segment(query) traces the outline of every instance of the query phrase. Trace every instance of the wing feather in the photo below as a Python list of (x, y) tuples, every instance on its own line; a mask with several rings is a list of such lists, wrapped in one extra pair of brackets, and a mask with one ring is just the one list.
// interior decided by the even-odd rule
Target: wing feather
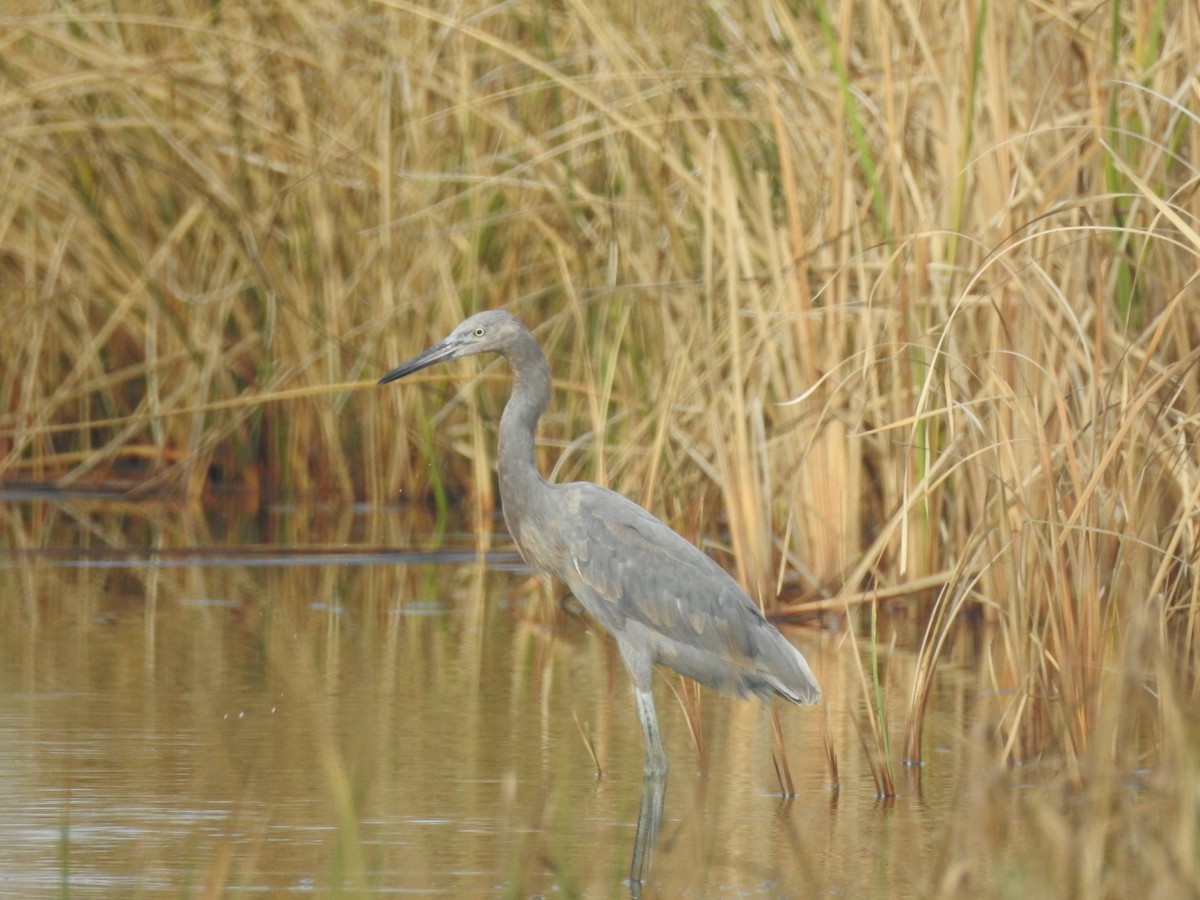
[(708, 556), (647, 511), (617, 493), (583, 482), (557, 486), (563, 503), (560, 532), (565, 539), (558, 573), (590, 613), (620, 640), (626, 629), (646, 644), (652, 657), (703, 683), (744, 693), (780, 694), (796, 702), (814, 702), (819, 695), (815, 681), (802, 656), (773, 627), (733, 578)]

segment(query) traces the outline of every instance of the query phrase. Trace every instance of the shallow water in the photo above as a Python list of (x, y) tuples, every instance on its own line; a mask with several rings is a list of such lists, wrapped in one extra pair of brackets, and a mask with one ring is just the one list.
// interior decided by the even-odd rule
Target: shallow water
[[(459, 896), (625, 896), (643, 792), (641, 738), (628, 681), (611, 641), (532, 582), (500, 527), (468, 522), (433, 546), (429, 521), (397, 510), (283, 509), (264, 515), (75, 499), (18, 498), (1, 504), (0, 576), (0, 894), (19, 896), (67, 892), (79, 896), (354, 892)], [(822, 679), (827, 701), (817, 708), (778, 707), (796, 796), (782, 798), (772, 759), (771, 721), (764, 705), (685, 689), (675, 675), (659, 675), (655, 688), (671, 766), (662, 826), (644, 875), (643, 896), (925, 896), (942, 883), (948, 851), (963, 852), (955, 821), (979, 783), (979, 756), (967, 738), (978, 693), (967, 675), (943, 674), (926, 725), (926, 766), (899, 772), (899, 797), (878, 800), (852, 716), (862, 709), (851, 649), (840, 633), (787, 630)], [(821, 732), (825, 717), (840, 764), (840, 790), (832, 789)], [(898, 651), (884, 663), (897, 671), (895, 695), (906, 689), (911, 660)]]

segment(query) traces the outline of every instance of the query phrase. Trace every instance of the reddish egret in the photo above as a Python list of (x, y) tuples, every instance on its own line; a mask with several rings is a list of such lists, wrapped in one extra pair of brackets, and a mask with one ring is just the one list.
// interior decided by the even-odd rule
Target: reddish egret
[(805, 659), (762, 614), (740, 585), (708, 556), (647, 511), (617, 493), (588, 482), (552, 484), (541, 476), (533, 458), (536, 426), (551, 397), (550, 371), (538, 343), (520, 320), (506, 311), (486, 311), (468, 318), (445, 339), (388, 373), (379, 383), (383, 385), (440, 362), (488, 352), (503, 354), (512, 369), (514, 386), (499, 423), (498, 476), (505, 521), (525, 561), (537, 572), (555, 576), (567, 585), (588, 613), (613, 636), (632, 679), (646, 750), (645, 774), (663, 776), (668, 768), (651, 691), (652, 665), (662, 664), (705, 685), (744, 696), (750, 692), (766, 700), (775, 694), (795, 704), (813, 704), (821, 698), (817, 681)]

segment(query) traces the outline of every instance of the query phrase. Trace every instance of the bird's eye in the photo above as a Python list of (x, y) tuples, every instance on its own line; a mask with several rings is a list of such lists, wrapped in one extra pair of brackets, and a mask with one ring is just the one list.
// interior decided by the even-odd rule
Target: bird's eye
[(477, 327), (474, 331), (474, 336), (478, 337), (482, 337), (485, 333), (485, 329), (482, 327)]

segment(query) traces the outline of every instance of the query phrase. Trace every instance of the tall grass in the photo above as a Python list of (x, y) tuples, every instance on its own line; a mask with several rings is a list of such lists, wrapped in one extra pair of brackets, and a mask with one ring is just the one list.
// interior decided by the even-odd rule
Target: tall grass
[[(542, 429), (543, 470), (607, 481), (730, 559), (754, 596), (791, 610), (848, 610), (856, 601), (907, 604), (928, 620), (903, 754), (921, 759), (921, 713), (948, 634), (966, 617), (990, 623), (979, 661), (995, 694), (999, 757), (1060, 760), (1076, 782), (1098, 764), (1121, 766), (1166, 752), (1162, 740), (1117, 741), (1117, 710), (1134, 709), (1158, 735), (1196, 699), (1200, 641), (1196, 511), (1200, 506), (1200, 317), (1195, 70), (1200, 24), (1193, 5), (1140, 0), (1097, 5), (944, 3), (935, 19), (921, 5), (841, 4), (467, 4), (445, 13), (399, 0), (221, 5), (176, 1), (147, 12), (79, 2), (6, 13), (0, 34), (0, 277), (2, 281), (0, 479), (76, 486), (107, 482), (198, 497), (222, 485), (271, 495), (470, 500), (482, 512), (494, 507), (493, 430), (505, 391), (500, 367), (435, 374), (401, 392), (358, 389), (447, 331), (468, 311), (506, 304), (535, 326), (555, 369), (556, 399)], [(1165, 677), (1178, 704), (1153, 705)]]

